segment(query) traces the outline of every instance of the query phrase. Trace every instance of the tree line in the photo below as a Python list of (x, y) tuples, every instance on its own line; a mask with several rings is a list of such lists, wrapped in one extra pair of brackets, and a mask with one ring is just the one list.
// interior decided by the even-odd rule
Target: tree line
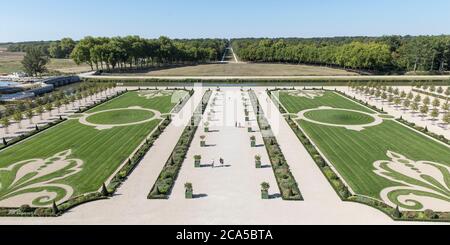
[(56, 58), (60, 59), (65, 58), (70, 58), (70, 54), (71, 54), (77, 42), (70, 38), (65, 38), (55, 41), (45, 41), (27, 42), (13, 43), (8, 46), (7, 51), (12, 52), (27, 52), (32, 49), (41, 53), (45, 56), (51, 58)]
[(161, 37), (158, 39), (145, 39), (138, 36), (128, 36), (126, 37), (100, 38), (90, 37), (86, 37), (79, 41), (72, 52), (71, 57), (77, 64), (85, 63), (91, 66), (92, 70), (102, 70), (140, 68), (144, 68), (172, 64), (189, 64), (202, 63), (220, 60), (229, 42), (224, 39), (214, 39), (172, 40), (166, 37)]
[(257, 39), (250, 38), (244, 39), (232, 39), (232, 45), (234, 50), (241, 60), (253, 62), (279, 62), (299, 64), (308, 64), (332, 66), (338, 66), (344, 68), (376, 71), (385, 72), (445, 72), (450, 70), (450, 36), (386, 36), (384, 37), (353, 37), (319, 38), (299, 39), (301, 38)]

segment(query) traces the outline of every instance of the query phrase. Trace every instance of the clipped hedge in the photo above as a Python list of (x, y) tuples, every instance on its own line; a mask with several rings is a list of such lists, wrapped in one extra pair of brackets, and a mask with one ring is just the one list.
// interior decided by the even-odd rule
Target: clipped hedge
[(419, 126), (414, 123), (412, 123), (403, 119), (404, 118), (400, 118), (395, 120), (405, 125), (423, 133), (429, 136), (446, 144), (450, 145), (450, 139), (448, 139), (443, 135), (439, 135), (435, 133), (431, 132), (426, 128)]
[(186, 126), (181, 136), (173, 150), (170, 156), (166, 162), (161, 172), (153, 186), (148, 195), (148, 199), (168, 199), (170, 196), (176, 180), (179, 174), (182, 164), (185, 159), (190, 146), (193, 140), (199, 124), (205, 111), (212, 93), (209, 89), (203, 96), (202, 100), (194, 112), (190, 124)]
[(299, 201), (303, 200), (303, 198), (297, 183), (293, 175), (281, 149), (271, 129), (270, 125), (265, 116), (262, 110), (257, 97), (253, 90), (249, 90), (250, 100), (256, 114), (258, 124), (261, 130), (265, 146), (268, 153), (269, 157), (277, 182), (279, 188), (282, 196), (283, 200), (288, 200)]

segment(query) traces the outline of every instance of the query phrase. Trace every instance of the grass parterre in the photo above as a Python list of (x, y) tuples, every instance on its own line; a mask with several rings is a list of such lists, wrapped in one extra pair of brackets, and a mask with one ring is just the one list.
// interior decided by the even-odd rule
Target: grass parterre
[[(140, 145), (148, 145), (146, 137), (152, 132), (160, 131), (169, 123), (162, 116), (151, 121), (136, 125), (115, 127), (103, 130), (97, 129), (91, 126), (82, 124), (78, 118), (73, 118), (27, 140), (5, 149), (0, 152), (0, 179), (2, 184), (0, 188), (0, 206), (19, 206), (25, 204), (35, 207), (50, 207), (53, 202), (60, 203), (85, 194), (97, 192), (101, 187), (130, 156), (139, 147), (138, 154), (143, 149)], [(87, 111), (84, 115), (105, 110), (121, 108), (137, 107), (151, 109), (166, 114), (181, 102), (172, 96), (176, 93), (183, 93), (187, 99), (188, 92), (183, 90), (163, 91), (148, 91), (129, 92), (113, 100)], [(115, 117), (110, 117), (111, 123), (117, 123)], [(136, 160), (134, 157), (128, 160), (128, 164)], [(154, 97), (145, 97), (149, 94), (154, 94)]]
[[(450, 202), (448, 192), (448, 183), (442, 183), (441, 176), (448, 179), (448, 158), (450, 151), (447, 146), (405, 126), (390, 118), (383, 118), (383, 124), (367, 127), (360, 131), (352, 130), (338, 125), (332, 126), (309, 122), (296, 117), (297, 113), (316, 107), (325, 106), (331, 106), (335, 108), (358, 110), (368, 113), (369, 109), (331, 91), (280, 91), (269, 93), (277, 98), (273, 98), (275, 102), (281, 101), (280, 109), (289, 113), (287, 117), (288, 121), (324, 173), (343, 198), (352, 200), (367, 199), (359, 202), (367, 203), (377, 206), (384, 211), (389, 210), (399, 206), (403, 213), (407, 213), (411, 216), (412, 211), (421, 211), (434, 209), (439, 212), (438, 218), (448, 219), (446, 206)], [(436, 206), (430, 207), (430, 201), (422, 202), (424, 198), (432, 198)], [(346, 184), (350, 187), (356, 196), (351, 198), (352, 193), (346, 193)], [(327, 166), (327, 159), (341, 176), (335, 175), (333, 168)], [(412, 195), (413, 200), (401, 199), (406, 195)], [(423, 213), (416, 213), (416, 218), (424, 218)], [(371, 111), (374, 115), (378, 113)], [(298, 131), (295, 124), (299, 126)], [(322, 154), (326, 160), (321, 157)], [(315, 150), (316, 146), (319, 151)]]

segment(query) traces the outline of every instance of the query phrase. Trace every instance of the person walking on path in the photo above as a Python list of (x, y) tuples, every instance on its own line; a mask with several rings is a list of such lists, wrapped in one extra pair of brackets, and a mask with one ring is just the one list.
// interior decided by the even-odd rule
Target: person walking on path
[(224, 165), (224, 159), (220, 158), (220, 163), (223, 168)]
[(212, 168), (215, 168), (215, 162), (216, 161), (212, 160), (212, 165), (211, 163)]

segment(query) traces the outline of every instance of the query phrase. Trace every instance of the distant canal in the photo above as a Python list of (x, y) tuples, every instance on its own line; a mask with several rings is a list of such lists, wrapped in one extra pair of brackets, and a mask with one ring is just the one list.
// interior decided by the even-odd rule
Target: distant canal
[(4, 81), (0, 80), (0, 87), (6, 87), (11, 86), (18, 85), (18, 83), (9, 81)]

